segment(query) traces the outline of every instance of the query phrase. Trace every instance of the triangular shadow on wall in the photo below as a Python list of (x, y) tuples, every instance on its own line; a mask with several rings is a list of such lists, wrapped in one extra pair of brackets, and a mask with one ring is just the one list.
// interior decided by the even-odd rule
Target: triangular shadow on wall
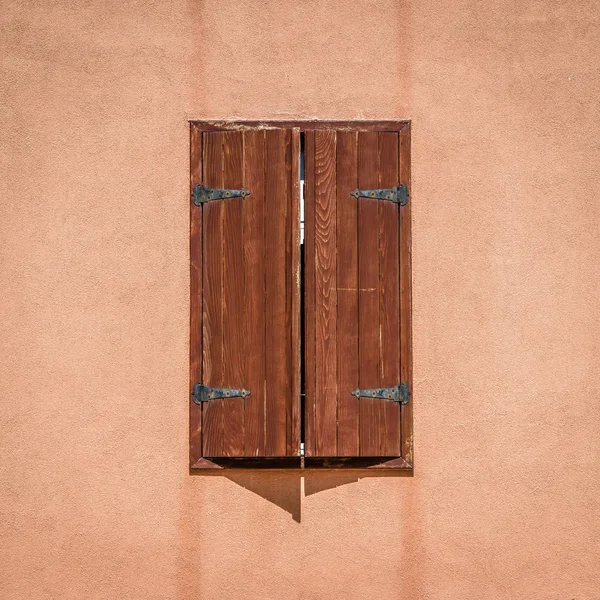
[(356, 483), (362, 478), (387, 477), (411, 477), (413, 472), (403, 471), (383, 471), (371, 472), (364, 470), (349, 470), (345, 471), (323, 470), (294, 470), (289, 471), (279, 470), (256, 470), (248, 471), (236, 470), (199, 473), (195, 472), (194, 476), (223, 477), (252, 492), (288, 512), (296, 522), (301, 523), (302, 498), (345, 485)]

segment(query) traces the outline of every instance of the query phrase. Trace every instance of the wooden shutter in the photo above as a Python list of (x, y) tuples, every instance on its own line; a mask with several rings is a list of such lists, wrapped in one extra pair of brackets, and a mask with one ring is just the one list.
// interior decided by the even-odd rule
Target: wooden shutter
[(204, 132), (192, 124), (191, 184), (223, 189), (249, 189), (249, 196), (212, 200), (199, 206), (191, 203), (191, 327), (190, 393), (196, 382), (219, 388), (248, 389), (250, 396), (210, 400), (199, 405), (190, 400), (190, 459), (192, 468), (219, 466), (219, 457), (286, 457), (299, 455), (299, 171), (300, 138), (298, 129), (269, 129), (218, 131)]
[(390, 201), (350, 196), (354, 189), (392, 188), (400, 183), (409, 184), (409, 132), (326, 130), (306, 131), (305, 146), (305, 299), (306, 457), (390, 457), (387, 466), (409, 466), (412, 461), (412, 402), (405, 406), (390, 400), (353, 397), (350, 392), (356, 389), (391, 387), (410, 380), (410, 203), (404, 207)]

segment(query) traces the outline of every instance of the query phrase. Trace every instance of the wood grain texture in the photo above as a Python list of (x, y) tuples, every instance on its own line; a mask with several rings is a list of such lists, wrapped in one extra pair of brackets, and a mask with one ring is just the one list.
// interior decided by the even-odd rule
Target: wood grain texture
[(301, 392), (300, 321), (300, 294), (301, 290), (300, 255), (300, 158), (301, 146), (300, 131), (297, 127), (291, 130), (291, 186), (290, 213), (287, 223), (291, 231), (290, 238), (290, 248), (289, 268), (290, 266), (288, 308), (291, 321), (291, 397), (288, 405), (289, 421), (287, 456), (300, 454), (300, 414)]
[(299, 406), (300, 400), (299, 345), (299, 182), (293, 185), (293, 177), (298, 178), (299, 160), (299, 132), (288, 130), (251, 131), (229, 131), (204, 134), (204, 165), (203, 182), (212, 187), (231, 188), (248, 187), (251, 193), (246, 199), (234, 198), (211, 201), (204, 205), (202, 260), (203, 264), (203, 383), (215, 387), (251, 389), (251, 395), (244, 399), (235, 397), (211, 401), (203, 405), (203, 457), (212, 459), (262, 456), (281, 457), (298, 455), (299, 445)]
[(265, 204), (266, 292), (266, 440), (265, 455), (270, 456), (285, 456), (287, 448), (287, 405), (291, 397), (291, 346), (290, 333), (291, 317), (287, 310), (287, 300), (290, 284), (288, 275), (292, 272), (286, 268), (286, 255), (289, 242), (286, 238), (286, 225), (290, 210), (288, 199), (291, 193), (290, 175), (291, 169), (291, 133), (287, 130), (266, 130), (266, 200)]
[[(203, 365), (203, 383), (213, 387), (224, 387), (223, 357), (223, 259), (224, 255), (223, 240), (223, 202), (208, 202), (202, 207), (203, 213)], [(222, 456), (223, 450), (223, 406), (221, 401), (212, 401), (203, 405), (203, 457)], [(204, 157), (203, 164), (204, 170), (203, 181), (207, 186), (223, 188), (223, 152), (224, 132), (204, 133)]]
[(414, 395), (412, 369), (412, 325), (411, 318), (412, 310), (411, 279), (412, 275), (411, 258), (411, 225), (412, 199), (410, 195), (411, 189), (411, 132), (409, 126), (400, 133), (400, 145), (399, 160), (400, 182), (407, 185), (409, 192), (409, 203), (402, 208), (400, 215), (400, 316), (401, 328), (400, 340), (401, 348), (401, 379), (409, 384), (411, 395), (407, 405), (402, 406), (401, 412), (402, 434), (402, 456), (411, 466), (414, 462), (413, 441), (413, 399)]
[[(202, 381), (202, 213), (202, 208), (195, 205), (190, 198), (190, 357), (189, 380), (189, 454), (190, 466), (195, 465), (202, 455), (202, 407), (195, 404), (191, 396), (194, 384)], [(190, 131), (190, 194), (192, 193), (194, 185), (202, 183), (202, 131), (196, 126), (192, 124)]]
[(305, 276), (305, 305), (304, 309), (305, 323), (304, 353), (305, 367), (305, 456), (314, 456), (316, 452), (315, 435), (315, 429), (316, 407), (315, 403), (316, 389), (316, 364), (315, 353), (316, 349), (315, 318), (316, 313), (315, 284), (315, 143), (316, 132), (308, 130), (305, 134), (305, 150), (304, 216), (305, 220), (304, 228)]
[(336, 252), (337, 248), (336, 227), (336, 150), (336, 131), (323, 130), (315, 133), (315, 246), (316, 338), (316, 453), (321, 456), (335, 456), (337, 452), (337, 294)]
[(245, 206), (243, 215), (245, 276), (245, 320), (243, 329), (247, 345), (245, 382), (252, 394), (245, 399), (244, 414), (244, 456), (265, 456), (265, 391), (266, 354), (265, 331), (265, 150), (265, 131), (246, 131), (244, 135), (244, 173), (245, 187), (252, 192), (245, 200)]
[[(307, 132), (305, 173), (306, 255), (306, 347), (309, 367), (306, 374), (307, 448), (308, 457), (399, 456), (401, 443), (400, 406), (388, 400), (352, 397), (349, 392), (356, 388), (391, 387), (400, 384), (399, 253), (399, 205), (390, 202), (366, 198), (355, 199), (349, 192), (358, 187), (362, 189), (387, 188), (398, 184), (399, 138), (397, 132), (337, 132), (335, 144), (331, 142), (327, 131)], [(335, 205), (332, 201), (328, 173), (333, 170), (328, 162), (335, 157)], [(335, 269), (335, 285), (330, 284), (331, 269)], [(335, 391), (330, 378), (335, 368)], [(336, 446), (331, 431), (336, 428)]]
[[(379, 302), (379, 207), (381, 201), (368, 198), (358, 198), (359, 222), (358, 242), (359, 250), (359, 388), (376, 388), (380, 386)], [(361, 397), (360, 402), (360, 456), (378, 456), (380, 451), (380, 401)], [(358, 180), (360, 189), (373, 189), (379, 186), (378, 167), (378, 134), (371, 132), (359, 133), (358, 160)]]
[[(381, 201), (379, 208), (379, 298), (380, 382), (383, 387), (391, 387), (400, 384), (400, 333), (399, 272), (400, 268), (399, 247), (399, 212), (405, 208), (391, 202)], [(379, 454), (383, 456), (400, 456), (401, 433), (400, 428), (400, 404), (380, 399), (380, 443)], [(398, 184), (399, 172), (399, 138), (397, 133), (383, 132), (378, 134), (379, 158), (379, 188), (388, 188)]]
[[(223, 295), (221, 299), (223, 307), (223, 381), (226, 388), (237, 388), (248, 387), (245, 377), (245, 362), (247, 354), (246, 339), (243, 334), (245, 317), (245, 287), (243, 217), (246, 200), (241, 198), (230, 198), (221, 201), (223, 214)], [(244, 444), (244, 398), (235, 397), (221, 400), (223, 416), (223, 456), (239, 456), (243, 454)], [(223, 188), (228, 189), (238, 189), (244, 186), (243, 148), (243, 132), (224, 132), (223, 156)]]
[(349, 393), (359, 386), (359, 365), (358, 358), (359, 336), (358, 325), (359, 321), (358, 304), (358, 200), (349, 193), (358, 186), (358, 133), (351, 131), (337, 131), (336, 170), (337, 268), (337, 339), (338, 391), (337, 399), (338, 425), (338, 456), (356, 456), (359, 452), (359, 400)]

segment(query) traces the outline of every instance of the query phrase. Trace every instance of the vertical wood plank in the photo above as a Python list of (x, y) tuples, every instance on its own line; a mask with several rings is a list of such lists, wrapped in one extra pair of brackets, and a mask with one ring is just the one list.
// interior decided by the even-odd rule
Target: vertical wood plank
[[(359, 221), (359, 380), (361, 388), (376, 388), (380, 386), (379, 351), (379, 200), (361, 197), (358, 201)], [(366, 398), (360, 398), (360, 456), (378, 456), (380, 450), (379, 401)], [(360, 189), (373, 189), (378, 187), (378, 134), (374, 132), (359, 132), (358, 180)]]
[(359, 400), (349, 393), (359, 386), (358, 343), (359, 312), (358, 307), (358, 203), (356, 198), (349, 193), (358, 186), (358, 133), (350, 131), (337, 131), (337, 155), (336, 184), (337, 204), (336, 208), (337, 230), (337, 351), (338, 377), (338, 456), (357, 456), (359, 452)]
[[(412, 199), (409, 194), (409, 201), (407, 205), (401, 208), (400, 215), (400, 322), (401, 332), (400, 337), (401, 351), (401, 379), (409, 384), (411, 394), (407, 405), (402, 406), (401, 411), (402, 437), (402, 457), (412, 465), (414, 460), (413, 453), (413, 410), (412, 349), (412, 339), (411, 308), (412, 304), (411, 291), (411, 211)], [(410, 125), (407, 125), (400, 133), (400, 147), (399, 158), (400, 182), (406, 184), (410, 195), (411, 183), (411, 167), (410, 163), (411, 149)]]
[(324, 130), (316, 132), (315, 149), (315, 234), (316, 314), (316, 451), (319, 456), (335, 456), (337, 452), (336, 426), (337, 416), (337, 317), (336, 250), (336, 166), (335, 159), (336, 131)]
[[(191, 396), (194, 384), (202, 381), (202, 207), (197, 207), (190, 198), (190, 330), (189, 425), (189, 450), (190, 466), (194, 465), (202, 456), (202, 407), (195, 404)], [(196, 124), (191, 124), (190, 133), (190, 194), (193, 190), (194, 185), (202, 183), (202, 132)]]
[[(223, 307), (223, 382), (225, 387), (236, 388), (247, 387), (247, 383), (244, 379), (246, 350), (243, 332), (245, 317), (244, 311), (245, 305), (244, 297), (245, 293), (243, 215), (245, 199), (239, 198), (230, 198), (221, 201), (223, 214), (223, 294), (221, 300)], [(223, 416), (223, 456), (239, 456), (243, 454), (243, 432), (244, 398), (235, 397), (221, 400)], [(244, 186), (243, 153), (243, 132), (229, 131), (224, 134), (223, 188), (228, 189), (238, 189)]]
[[(380, 295), (379, 301), (380, 353), (380, 382), (383, 387), (391, 387), (400, 384), (400, 356), (399, 279), (399, 209), (399, 205), (388, 201), (380, 201), (379, 215)], [(401, 440), (400, 421), (400, 407), (398, 403), (386, 400), (379, 400), (380, 408), (380, 455), (385, 456), (399, 456)], [(397, 132), (380, 132), (379, 137), (379, 188), (387, 188), (397, 185), (399, 176), (399, 141)]]
[(286, 309), (286, 274), (290, 273), (286, 268), (286, 223), (288, 216), (289, 178), (291, 135), (290, 130), (266, 130), (266, 193), (265, 216), (266, 256), (265, 270), (266, 282), (266, 441), (265, 455), (270, 456), (285, 456), (287, 444), (287, 405), (292, 391), (289, 378), (291, 358), (291, 346), (288, 326), (289, 320)]
[(304, 214), (305, 290), (305, 343), (304, 347), (305, 357), (305, 453), (307, 457), (316, 455), (315, 432), (316, 365), (315, 354), (316, 346), (315, 323), (315, 254), (315, 131), (305, 131), (305, 155)]
[(244, 411), (244, 456), (265, 456), (265, 379), (266, 357), (265, 332), (265, 186), (265, 133), (261, 130), (244, 132), (244, 170), (245, 186), (251, 193), (245, 200), (244, 214), (245, 266), (246, 279), (245, 292), (245, 318), (244, 329), (247, 346), (245, 381), (251, 393), (245, 400)]
[[(223, 357), (223, 202), (208, 202), (203, 207), (203, 368), (203, 383), (213, 387), (224, 387)], [(222, 401), (210, 401), (203, 408), (203, 457), (218, 457), (223, 455), (223, 418)], [(223, 147), (224, 135), (221, 131), (213, 133), (204, 133), (204, 158), (203, 163), (205, 184), (211, 187), (223, 188)]]
[(297, 127), (291, 130), (291, 212), (287, 223), (291, 231), (290, 238), (290, 274), (287, 278), (289, 288), (288, 297), (289, 314), (291, 321), (291, 383), (292, 391), (289, 406), (290, 413), (287, 454), (291, 456), (299, 454), (300, 444), (300, 411), (301, 391), (300, 370), (301, 366), (300, 351), (300, 229), (300, 156), (301, 148), (300, 131)]

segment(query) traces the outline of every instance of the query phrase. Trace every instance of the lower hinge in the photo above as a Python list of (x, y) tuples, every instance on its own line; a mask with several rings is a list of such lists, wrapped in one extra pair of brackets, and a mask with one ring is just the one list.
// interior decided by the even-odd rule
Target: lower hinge
[(410, 394), (409, 385), (405, 382), (400, 383), (402, 384), (389, 388), (367, 389), (356, 389), (350, 393), (357, 398), (363, 397), (381, 399), (389, 399), (404, 405), (408, 403)]
[(215, 399), (235, 397), (240, 397), (244, 398), (252, 393), (244, 388), (240, 389), (212, 388), (200, 383), (195, 383), (193, 389), (192, 396), (195, 403), (199, 405), (203, 402), (207, 402)]
[(408, 190), (406, 184), (401, 184), (392, 188), (384, 189), (362, 190), (356, 189), (349, 194), (357, 198), (367, 198), (384, 200), (388, 200), (403, 206), (408, 203)]
[(233, 198), (238, 197), (244, 198), (250, 194), (249, 190), (243, 188), (238, 190), (234, 189), (222, 189), (210, 188), (200, 184), (195, 184), (193, 190), (192, 195), (194, 204), (199, 206), (212, 200)]

